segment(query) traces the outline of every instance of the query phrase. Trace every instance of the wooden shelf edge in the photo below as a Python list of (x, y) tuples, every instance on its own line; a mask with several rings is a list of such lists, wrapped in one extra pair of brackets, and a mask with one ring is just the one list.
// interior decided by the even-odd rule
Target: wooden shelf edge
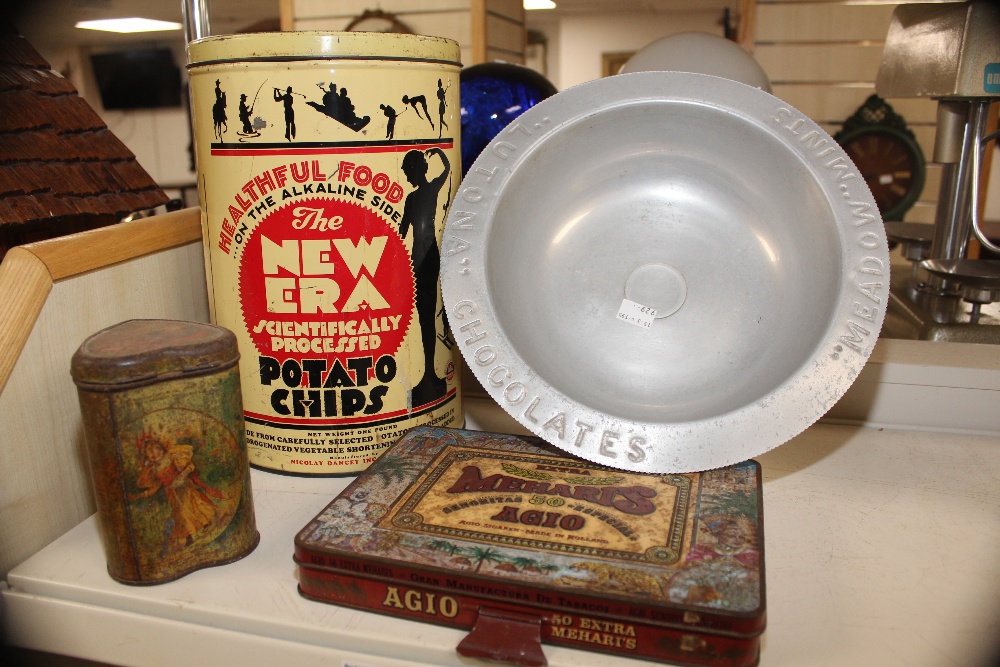
[(0, 294), (6, 295), (6, 304), (0, 311), (0, 392), (1, 394), (52, 287), (53, 279), (46, 265), (35, 255), (21, 247), (15, 247), (8, 252), (0, 265)]
[(179, 211), (110, 226), (68, 236), (20, 246), (26, 251), (38, 257), (48, 269), (53, 282), (132, 259), (154, 252), (168, 249), (200, 240), (202, 236), (200, 208), (193, 207)]

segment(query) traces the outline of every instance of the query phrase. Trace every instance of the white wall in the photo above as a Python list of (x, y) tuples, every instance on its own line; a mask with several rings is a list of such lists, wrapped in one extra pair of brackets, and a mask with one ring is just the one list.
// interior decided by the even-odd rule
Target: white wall
[(548, 78), (559, 90), (602, 77), (602, 54), (638, 50), (659, 38), (680, 32), (701, 31), (722, 36), (721, 13), (717, 11), (707, 12), (690, 11), (669, 13), (649, 12), (627, 14), (611, 12), (598, 14), (572, 15), (559, 18), (545, 16), (545, 12), (528, 12), (527, 28), (543, 32), (548, 39)]

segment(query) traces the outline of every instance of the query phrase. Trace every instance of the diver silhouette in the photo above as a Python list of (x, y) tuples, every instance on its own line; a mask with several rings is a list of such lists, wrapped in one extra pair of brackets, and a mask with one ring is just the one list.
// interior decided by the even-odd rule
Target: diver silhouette
[(285, 131), (285, 135), (286, 140), (291, 141), (295, 136), (295, 119), (293, 105), (293, 91), (291, 86), (288, 86), (285, 93), (282, 95), (280, 89), (274, 87), (274, 101), (279, 102), (283, 102), (284, 107)]
[[(450, 162), (441, 148), (433, 147), (424, 152), (417, 150), (408, 151), (402, 161), (401, 168), (407, 180), (415, 189), (407, 195), (399, 230), (401, 238), (405, 239), (410, 228), (414, 228), (411, 256), (415, 280), (416, 304), (424, 356), (424, 368), (422, 377), (411, 389), (411, 407), (415, 408), (430, 403), (447, 393), (447, 381), (437, 376), (434, 365), (435, 354), (438, 337), (437, 332), (440, 259), (435, 223), (439, 195), (450, 174)], [(442, 164), (442, 171), (432, 179), (428, 180), (429, 163), (427, 158), (437, 155)]]
[[(431, 126), (432, 130), (434, 129), (434, 124), (429, 114), (425, 95), (413, 96), (402, 95), (402, 101), (403, 103), (412, 107), (418, 117), (422, 119), (426, 117)], [(424, 114), (422, 117), (418, 106), (423, 109)]]

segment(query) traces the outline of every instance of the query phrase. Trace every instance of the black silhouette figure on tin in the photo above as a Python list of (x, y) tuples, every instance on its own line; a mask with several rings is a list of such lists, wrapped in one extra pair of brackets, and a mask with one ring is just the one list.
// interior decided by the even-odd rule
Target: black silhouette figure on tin
[(354, 111), (355, 107), (347, 94), (346, 88), (341, 88), (338, 95), (335, 84), (331, 82), (328, 89), (323, 89), (322, 84), (317, 84), (324, 92), (322, 104), (307, 100), (309, 106), (342, 124), (356, 132), (364, 128), (370, 121), (370, 116), (358, 117)]
[(355, 113), (353, 104), (347, 94), (346, 88), (341, 88), (339, 99), (339, 121), (357, 132), (367, 125), (370, 120), (369, 116), (359, 118)]
[(239, 106), (239, 118), (242, 123), (242, 134), (247, 135), (253, 135), (254, 131), (251, 123), (252, 107), (247, 107), (247, 98), (246, 94), (241, 94)]
[(291, 86), (288, 86), (284, 95), (278, 88), (274, 88), (274, 101), (284, 103), (285, 136), (286, 140), (291, 141), (295, 136), (296, 131), (295, 124), (295, 118), (293, 106), (293, 97), (294, 93)]
[(330, 82), (328, 89), (323, 89), (322, 83), (317, 85), (324, 93), (322, 99), (322, 104), (318, 105), (312, 102), (306, 103), (325, 114), (335, 119), (339, 118), (338, 112), (339, 98), (336, 83)]
[[(407, 152), (402, 161), (402, 170), (408, 182), (415, 188), (406, 198), (400, 226), (400, 236), (405, 239), (410, 228), (414, 230), (411, 256), (415, 280), (416, 304), (424, 356), (424, 371), (422, 377), (411, 389), (411, 408), (426, 405), (444, 396), (447, 391), (447, 381), (437, 376), (434, 365), (436, 347), (438, 311), (437, 307), (440, 254), (437, 242), (435, 222), (439, 195), (450, 174), (450, 162), (441, 148), (433, 147), (424, 152), (415, 149)], [(437, 155), (442, 164), (442, 171), (432, 179), (428, 180), (429, 163), (427, 158)]]
[(220, 80), (216, 80), (215, 91), (215, 101), (213, 105), (213, 119), (215, 135), (221, 143), (223, 132), (228, 131), (226, 109), (227, 104), (226, 99), (226, 93), (221, 89)]
[[(434, 128), (434, 124), (429, 114), (425, 95), (413, 96), (402, 95), (402, 101), (403, 103), (412, 107), (418, 117), (423, 119), (424, 117), (430, 124), (433, 131)], [(421, 116), (420, 109), (422, 107), (424, 116)]]
[(386, 135), (386, 139), (394, 139), (394, 131), (396, 120), (399, 115), (396, 112), (393, 107), (384, 104), (380, 104), (380, 108), (387, 119)]
[(439, 139), (441, 138), (443, 129), (449, 127), (444, 120), (445, 112), (447, 107), (446, 96), (447, 88), (444, 87), (441, 79), (438, 79), (437, 84), (437, 95), (439, 102), (438, 110), (439, 116)]

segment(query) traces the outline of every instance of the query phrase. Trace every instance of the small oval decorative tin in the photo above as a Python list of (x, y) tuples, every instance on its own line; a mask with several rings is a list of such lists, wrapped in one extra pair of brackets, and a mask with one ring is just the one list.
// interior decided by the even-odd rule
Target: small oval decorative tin
[(155, 584), (173, 580), (200, 568), (233, 562), (249, 554), (260, 541), (254, 518), (242, 408), (236, 338), (230, 331), (213, 325), (167, 320), (130, 320), (103, 330), (86, 339), (73, 356), (71, 372), (78, 389), (109, 575), (125, 584)]

